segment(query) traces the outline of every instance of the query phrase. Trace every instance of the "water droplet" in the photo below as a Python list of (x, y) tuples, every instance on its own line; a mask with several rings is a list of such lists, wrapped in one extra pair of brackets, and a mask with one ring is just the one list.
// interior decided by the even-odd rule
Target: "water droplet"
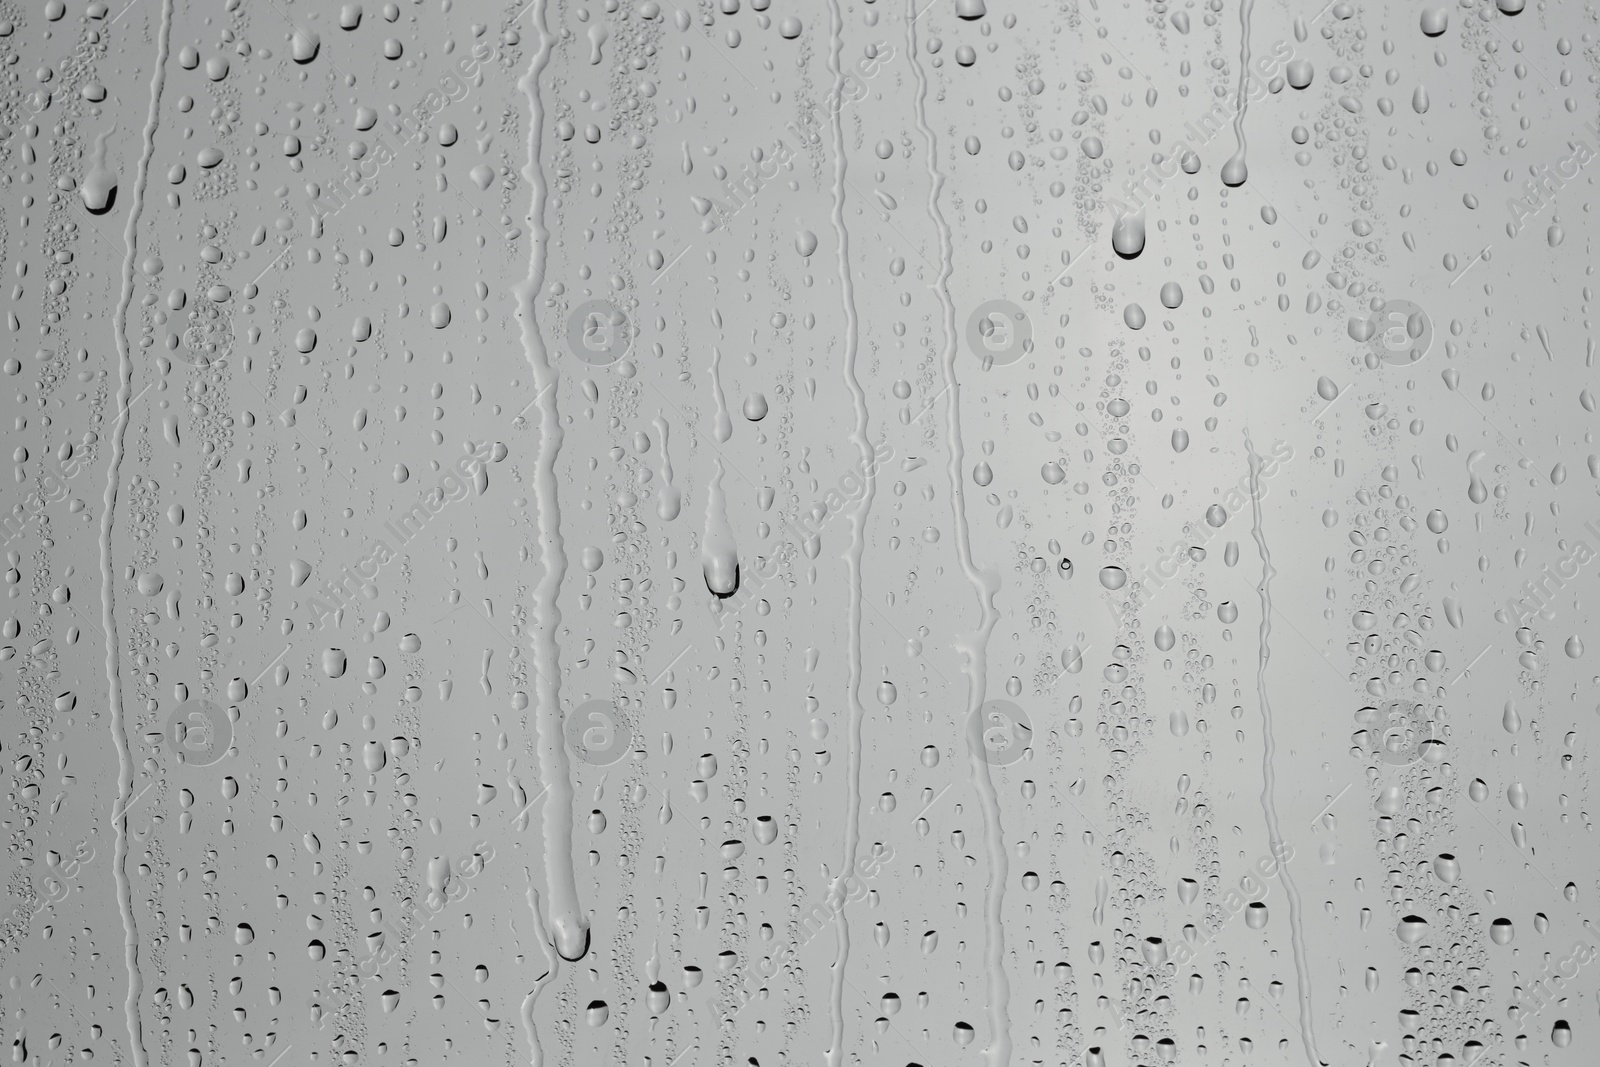
[(1504, 705), (1502, 717), (1502, 726), (1506, 733), (1517, 733), (1522, 728), (1522, 720), (1513, 702), (1509, 700)]

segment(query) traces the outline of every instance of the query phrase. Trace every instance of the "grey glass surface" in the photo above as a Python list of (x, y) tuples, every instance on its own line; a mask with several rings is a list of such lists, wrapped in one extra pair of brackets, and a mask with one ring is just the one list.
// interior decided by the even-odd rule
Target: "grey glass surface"
[(1600, 145), (1600, 29), (1584, 5), (926, 0), (394, 0), (2, 0), (0, 122), (7, 479), (0, 685), (7, 902), (0, 923), (0, 1039), (17, 1065), (824, 1065), (1338, 1065), (1589, 1065), (1600, 1025), (1591, 742), (1600, 712), (1590, 602), (1600, 551), (1591, 195)]

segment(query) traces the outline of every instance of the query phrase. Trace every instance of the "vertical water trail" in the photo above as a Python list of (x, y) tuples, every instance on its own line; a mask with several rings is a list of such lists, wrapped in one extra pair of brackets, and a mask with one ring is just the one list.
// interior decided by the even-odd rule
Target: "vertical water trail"
[(128, 312), (134, 293), (134, 266), (138, 245), (138, 230), (158, 123), (173, 20), (173, 0), (162, 0), (155, 70), (152, 76), (149, 105), (131, 205), (124, 232), (125, 258), (122, 267), (122, 283), (114, 324), (119, 363), (118, 417), (110, 435), (112, 441), (104, 498), (99, 550), (102, 581), (102, 625), (106, 648), (106, 669), (112, 733), (119, 759), (116, 804), (112, 821), (116, 834), (113, 871), (124, 932), (124, 956), (129, 978), (125, 1012), (134, 1067), (146, 1067), (147, 1057), (138, 1010), (143, 987), (138, 964), (138, 937), (132, 909), (132, 888), (125, 869), (127, 857), (127, 809), (133, 781), (133, 768), (118, 674), (119, 642), (115, 623), (112, 548), (113, 521), (127, 424), (131, 416), (132, 361), (127, 332)]
[(1009, 866), (1008, 857), (1002, 842), (998, 798), (987, 762), (981, 758), (983, 747), (979, 715), (985, 693), (987, 642), (1000, 616), (993, 604), (999, 585), (997, 573), (979, 573), (972, 559), (961, 470), (965, 460), (960, 435), (960, 386), (956, 379), (957, 336), (954, 304), (947, 288), (953, 269), (953, 243), (950, 228), (937, 202), (944, 180), (937, 164), (937, 139), (926, 118), (927, 78), (918, 57), (915, 27), (915, 0), (908, 5), (907, 51), (917, 78), (916, 115), (918, 129), (925, 139), (930, 181), (928, 212), (938, 231), (940, 243), (940, 272), (936, 289), (943, 312), (946, 344), (943, 359), (945, 390), (949, 397), (946, 423), (954, 526), (961, 565), (978, 598), (982, 618), (973, 643), (966, 648), (969, 678), (968, 737), (972, 777), (979, 796), (990, 863), (990, 877), (985, 889), (985, 951), (991, 1043), (985, 1054), (993, 1067), (1005, 1067), (1010, 1061), (1009, 981), (1004, 969), (1004, 933), (1001, 920)]
[(659, 411), (652, 423), (658, 433), (660, 449), (660, 474), (662, 481), (662, 487), (658, 494), (657, 515), (663, 521), (671, 521), (677, 518), (682, 506), (683, 492), (673, 484), (673, 469), (671, 463), (669, 449), (669, 425)]
[(531, 641), (534, 659), (540, 777), (548, 790), (544, 805), (545, 859), (551, 933), (559, 956), (570, 961), (581, 959), (589, 948), (589, 923), (579, 903), (572, 857), (573, 794), (569, 755), (565, 746), (559, 697), (559, 661), (556, 637), (561, 621), (558, 599), (568, 564), (560, 531), (560, 512), (554, 468), (565, 436), (557, 415), (556, 375), (539, 332), (535, 309), (548, 258), (548, 231), (544, 218), (549, 188), (540, 163), (544, 113), (538, 82), (551, 57), (554, 42), (546, 26), (547, 0), (538, 0), (532, 15), (540, 45), (518, 85), (529, 100), (529, 156), (523, 174), (532, 189), (529, 221), (532, 240), (529, 276), (516, 290), (525, 353), (534, 375), (541, 415), (539, 448), (535, 484), (543, 572), (535, 593), (535, 623)]
[(721, 353), (717, 346), (712, 346), (712, 362), (708, 370), (711, 380), (712, 393), (715, 401), (715, 411), (713, 427), (713, 437), (720, 444), (726, 444), (732, 437), (732, 422), (726, 403), (720, 376)]
[(91, 165), (80, 186), (80, 195), (85, 207), (93, 214), (101, 214), (109, 210), (117, 184), (117, 176), (107, 165), (107, 140), (118, 128), (114, 125), (96, 137), (91, 158)]
[[(838, 241), (838, 262), (845, 316), (844, 378), (853, 399), (856, 424), (851, 437), (858, 447), (866, 487), (861, 506), (850, 516), (851, 542), (846, 557), (850, 590), (847, 645), (849, 717), (844, 861), (829, 894), (842, 892), (843, 881), (854, 872), (860, 836), (860, 786), (862, 721), (865, 713), (859, 694), (863, 674), (861, 666), (862, 566), (865, 527), (876, 490), (876, 470), (867, 436), (868, 414), (865, 395), (856, 375), (859, 328), (849, 258), (849, 238), (843, 215), (847, 165), (844, 145), (842, 107), (832, 107), (832, 130), (835, 155), (832, 222)], [(848, 922), (842, 905), (834, 911), (839, 946), (833, 967), (831, 1001), (833, 1036), (827, 1055), (829, 1067), (841, 1067), (844, 1053), (844, 1014), (843, 997), (850, 946)], [(835, 92), (842, 95), (844, 83), (842, 64), (843, 19), (838, 0), (829, 0), (831, 31), (829, 70), (835, 75)]]
[[(1260, 647), (1257, 676), (1258, 697), (1263, 721), (1263, 776), (1262, 807), (1272, 853), (1276, 857), (1282, 844), (1274, 798), (1275, 778), (1273, 763), (1275, 750), (1272, 715), (1266, 681), (1266, 673), (1270, 655), (1269, 643), (1273, 609), (1269, 582), (1275, 574), (1263, 530), (1259, 485), (1260, 460), (1247, 433), (1245, 439), (1249, 457), (1250, 487), (1253, 517), (1252, 534), (1263, 561), (1263, 574), (1258, 590), (1262, 612), (1259, 636)], [(1324, 1064), (1315, 1048), (1311, 1007), (1310, 982), (1300, 916), (1301, 901), (1285, 863), (1278, 863), (1277, 873), (1284, 886), (1288, 905), (1292, 949), (1297, 977), (1300, 1032), (1313, 1067)]]
[(716, 461), (716, 472), (708, 487), (707, 503), (701, 549), (703, 576), (708, 590), (718, 597), (729, 597), (737, 591), (740, 583), (740, 576), (737, 546), (731, 522), (728, 517), (726, 497), (721, 483), (726, 471), (720, 456)]
[(1241, 63), (1239, 87), (1233, 124), (1236, 141), (1236, 152), (1224, 165), (1221, 172), (1221, 178), (1224, 184), (1231, 187), (1241, 186), (1248, 178), (1244, 125), (1248, 103), (1248, 88), (1252, 77), (1249, 66), (1250, 50), (1251, 18), (1254, 0), (1242, 0), (1240, 9), (1241, 27)]
[(540, 897), (532, 881), (531, 872), (524, 868), (529, 881), (526, 898), (532, 917), (534, 931), (544, 958), (545, 970), (535, 980), (532, 988), (524, 998), (521, 1013), (529, 1042), (531, 1067), (542, 1067), (544, 1058), (535, 1027), (534, 1010), (538, 997), (546, 985), (554, 981), (559, 973), (560, 961), (551, 949), (551, 939), (540, 909)]

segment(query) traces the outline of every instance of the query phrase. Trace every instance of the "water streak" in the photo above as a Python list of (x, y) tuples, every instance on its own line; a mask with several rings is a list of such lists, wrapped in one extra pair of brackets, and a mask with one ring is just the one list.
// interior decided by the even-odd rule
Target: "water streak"
[(939, 233), (940, 253), (937, 292), (943, 313), (944, 343), (942, 367), (948, 401), (946, 432), (954, 527), (962, 569), (977, 595), (982, 618), (966, 652), (965, 669), (969, 675), (968, 714), (969, 765), (983, 815), (990, 870), (985, 890), (985, 963), (988, 992), (990, 1043), (985, 1053), (992, 1067), (1005, 1067), (1010, 1061), (1011, 1050), (1008, 977), (1005, 971), (1005, 947), (1002, 914), (1010, 861), (1003, 843), (998, 800), (989, 765), (982, 757), (984, 750), (978, 715), (985, 698), (987, 643), (1000, 615), (993, 603), (999, 587), (998, 575), (992, 571), (980, 573), (973, 562), (965, 502), (964, 461), (960, 424), (961, 387), (956, 378), (957, 332), (954, 303), (948, 290), (954, 259), (952, 232), (938, 203), (944, 180), (936, 162), (939, 157), (937, 138), (927, 119), (928, 81), (919, 58), (914, 5), (908, 5), (908, 51), (917, 80), (916, 112), (918, 128), (926, 143), (930, 186), (927, 210)]
[(133, 912), (133, 888), (127, 876), (127, 814), (133, 781), (133, 764), (118, 672), (119, 641), (115, 619), (114, 565), (112, 558), (112, 535), (126, 430), (130, 415), (133, 368), (127, 316), (134, 295), (138, 233), (158, 125), (171, 39), (174, 0), (163, 0), (157, 37), (157, 53), (131, 208), (124, 230), (125, 255), (115, 325), (119, 362), (118, 418), (111, 434), (112, 452), (108, 466), (99, 549), (102, 583), (102, 625), (104, 630), (111, 728), (119, 759), (117, 798), (112, 821), (116, 832), (113, 871), (124, 932), (125, 963), (129, 980), (125, 1010), (134, 1067), (146, 1067), (147, 1061), (139, 1012), (142, 984), (138, 958), (138, 937)]
[[(1249, 475), (1253, 517), (1252, 534), (1262, 558), (1263, 574), (1258, 589), (1262, 612), (1259, 635), (1260, 644), (1257, 677), (1258, 698), (1263, 722), (1263, 786), (1261, 799), (1272, 855), (1279, 855), (1283, 844), (1275, 803), (1275, 775), (1273, 762), (1276, 750), (1271, 707), (1267, 688), (1266, 675), (1270, 654), (1269, 642), (1273, 612), (1270, 584), (1275, 573), (1263, 529), (1259, 478), (1261, 461), (1247, 434), (1246, 445), (1249, 455)], [(1297, 978), (1297, 993), (1301, 1036), (1312, 1067), (1327, 1067), (1316, 1050), (1311, 1009), (1311, 989), (1301, 918), (1301, 901), (1286, 863), (1279, 863), (1276, 871), (1284, 886), (1288, 906), (1292, 948)]]
[(540, 776), (548, 788), (544, 805), (545, 860), (551, 932), (558, 955), (567, 960), (579, 960), (589, 951), (590, 924), (580, 905), (572, 857), (573, 805), (570, 758), (564, 740), (559, 688), (559, 650), (556, 638), (562, 624), (558, 598), (567, 567), (561, 524), (555, 465), (565, 438), (557, 411), (557, 377), (541, 335), (535, 311), (548, 257), (549, 233), (545, 221), (549, 185), (540, 162), (545, 113), (538, 80), (552, 56), (553, 40), (546, 26), (546, 0), (539, 0), (532, 15), (540, 45), (518, 85), (530, 103), (528, 161), (522, 171), (531, 188), (530, 223), (533, 237), (528, 279), (518, 287), (517, 297), (524, 349), (534, 375), (541, 415), (535, 489), (540, 537), (542, 575), (536, 590), (531, 644), (534, 654), (537, 736)]

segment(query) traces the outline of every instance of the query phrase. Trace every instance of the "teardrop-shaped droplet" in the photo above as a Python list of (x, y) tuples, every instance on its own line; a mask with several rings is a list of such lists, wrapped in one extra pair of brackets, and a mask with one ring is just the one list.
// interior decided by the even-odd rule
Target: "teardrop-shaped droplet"
[(1522, 720), (1513, 702), (1508, 700), (1505, 704), (1502, 717), (1502, 727), (1508, 733), (1517, 733), (1522, 728)]
[(1227, 161), (1223, 166), (1221, 172), (1221, 179), (1225, 185), (1231, 188), (1243, 185), (1248, 177), (1248, 169), (1243, 151), (1241, 150)]
[(1143, 251), (1146, 241), (1145, 215), (1143, 211), (1121, 213), (1113, 223), (1111, 237), (1113, 249), (1117, 255), (1125, 259), (1135, 258)]
[(1397, 935), (1404, 944), (1413, 945), (1419, 942), (1426, 932), (1428, 924), (1424, 918), (1414, 915), (1410, 915), (1401, 919), (1397, 926)]

